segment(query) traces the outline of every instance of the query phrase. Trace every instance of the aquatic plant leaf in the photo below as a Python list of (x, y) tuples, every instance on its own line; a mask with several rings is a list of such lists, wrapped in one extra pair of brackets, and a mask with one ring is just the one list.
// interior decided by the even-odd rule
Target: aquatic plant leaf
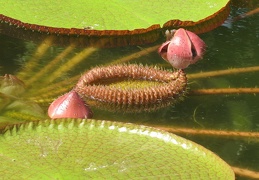
[(75, 91), (91, 106), (95, 106), (106, 110), (128, 112), (152, 111), (171, 105), (182, 99), (186, 91), (187, 79), (184, 71), (180, 70), (172, 72), (160, 69), (156, 67), (146, 66), (134, 64), (123, 64), (119, 65), (113, 65), (93, 68), (82, 75), (75, 87)]
[[(99, 0), (93, 1), (85, 0), (87, 1), (76, 0), (72, 1), (68, 0), (63, 0), (61, 4), (59, 1), (50, 1), (50, 0), (36, 1), (30, 0), (20, 1), (11, 0), (0, 2), (0, 21), (8, 24), (8, 27), (2, 28), (4, 33), (11, 33), (14, 29), (9, 32), (4, 29), (9, 29), (11, 25), (39, 32), (46, 32), (50, 34), (56, 34), (98, 36), (114, 36), (137, 35), (141, 34), (143, 36), (125, 37), (121, 40), (115, 39), (108, 43), (115, 44), (142, 44), (156, 40), (161, 35), (160, 28), (169, 29), (184, 27), (197, 33), (207, 32), (222, 24), (229, 14), (229, 0), (210, 0), (206, 1), (200, 0), (195, 1), (191, 0), (158, 1), (154, 0), (138, 1), (107, 1)], [(99, 40), (91, 38), (90, 43)]]
[(180, 176), (183, 179), (234, 179), (234, 175), (231, 169), (226, 163), (213, 153), (199, 145), (190, 141), (170, 133), (148, 127), (130, 124), (115, 122), (94, 120), (74, 119), (60, 119), (58, 120), (48, 120), (17, 125), (5, 129), (0, 136), (0, 162), (1, 160), (0, 173), (1, 177), (7, 179), (80, 179), (80, 178), (87, 179), (112, 179), (117, 178), (121, 179), (142, 178), (153, 178), (166, 177), (177, 180)]
[(140, 1), (105, 1), (101, 0), (91, 1), (84, 1), (78, 0), (74, 1), (64, 0), (61, 4), (58, 0), (54, 2), (49, 0), (38, 1), (36, 2), (32, 0), (18, 1), (13, 0), (6, 2), (1, 2), (1, 14), (27, 23), (53, 27), (68, 28), (76, 28), (83, 29), (81, 28), (101, 30), (130, 30), (150, 27), (154, 24), (162, 25), (169, 20), (178, 19), (182, 21), (191, 21), (196, 22), (206, 18), (216, 13), (228, 3), (228, 0), (221, 0), (197, 1), (187, 0), (183, 1), (179, 0), (169, 1), (157, 1), (153, 0), (138, 2)]

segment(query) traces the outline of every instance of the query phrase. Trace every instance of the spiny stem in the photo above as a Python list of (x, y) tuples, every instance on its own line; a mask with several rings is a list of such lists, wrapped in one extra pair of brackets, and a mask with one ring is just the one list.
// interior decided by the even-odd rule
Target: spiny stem
[(152, 47), (146, 48), (140, 51), (129, 55), (118, 59), (111, 62), (112, 63), (106, 63), (109, 65), (117, 64), (121, 63), (125, 63), (128, 62), (132, 60), (148, 54), (152, 52), (157, 50), (159, 46), (157, 45)]
[(175, 127), (171, 127), (157, 126), (151, 125), (159, 129), (161, 129), (170, 132), (178, 134), (185, 134), (202, 135), (215, 136), (231, 138), (236, 138), (234, 137), (243, 138), (259, 138), (259, 132), (247, 132), (233, 131), (215, 130), (210, 130), (206, 129), (206, 130), (199, 129), (181, 128)]
[(215, 89), (202, 89), (192, 90), (188, 93), (191, 95), (204, 95), (208, 94), (206, 95), (223, 94), (255, 94), (259, 93), (259, 88), (219, 88)]
[(244, 18), (255, 14), (258, 13), (259, 13), (259, 8), (255, 8), (257, 9), (254, 9), (248, 12), (242, 14), (238, 16), (233, 19), (233, 22)]
[(80, 75), (77, 75), (70, 78), (60, 81), (61, 82), (51, 84), (45, 87), (33, 92), (30, 92), (29, 97), (33, 97), (33, 100), (38, 100), (43, 98), (42, 94), (43, 96), (44, 94), (44, 98), (56, 97), (67, 91), (71, 90), (76, 83), (77, 81), (80, 77)]
[(37, 73), (31, 77), (31, 78), (26, 81), (26, 85), (30, 85), (36, 81), (40, 80), (38, 79), (42, 80), (42, 77), (46, 76), (55, 66), (56, 65), (67, 55), (75, 48), (75, 44), (70, 44), (70, 46), (69, 46), (61, 53), (52, 60)]
[(79, 63), (83, 60), (88, 56), (92, 54), (92, 53), (98, 49), (91, 47), (88, 48), (86, 48), (82, 51), (72, 58), (67, 62), (61, 66), (61, 67), (56, 70), (51, 74), (49, 76), (49, 82), (52, 82), (59, 77), (64, 73), (70, 70)]
[(10, 120), (9, 121), (9, 122), (16, 123), (16, 122), (29, 121), (37, 121), (37, 120), (46, 118), (46, 116), (44, 115), (40, 116), (40, 115), (35, 113), (35, 115), (30, 114), (16, 111), (9, 110), (11, 111), (7, 111), (1, 114), (4, 117)]
[(18, 77), (23, 80), (24, 80), (25, 82), (28, 77), (27, 76), (31, 77), (34, 71), (34, 68), (38, 66), (40, 58), (42, 57), (51, 45), (54, 39), (54, 36), (48, 36), (47, 38), (43, 40), (43, 41), (38, 47), (35, 52), (31, 57), (26, 64), (26, 65), (23, 70), (18, 73), (17, 76)]
[(230, 69), (224, 70), (213, 71), (207, 72), (203, 72), (192, 74), (187, 75), (188, 80), (189, 79), (193, 79), (204, 78), (218, 76), (234, 74), (242, 73), (251, 72), (259, 71), (259, 66), (253, 66), (253, 67), (237, 68)]
[(40, 95), (29, 98), (29, 99), (35, 101), (33, 102), (37, 102), (44, 103), (42, 102), (48, 103), (52, 102), (54, 99), (63, 94), (67, 92), (72, 89), (74, 84), (71, 85), (63, 86), (62, 86), (58, 88), (53, 91), (47, 91), (44, 93)]
[(235, 173), (236, 174), (240, 176), (242, 176), (255, 179), (259, 179), (259, 172), (253, 171), (250, 170), (237, 167), (233, 167), (232, 165), (232, 168)]

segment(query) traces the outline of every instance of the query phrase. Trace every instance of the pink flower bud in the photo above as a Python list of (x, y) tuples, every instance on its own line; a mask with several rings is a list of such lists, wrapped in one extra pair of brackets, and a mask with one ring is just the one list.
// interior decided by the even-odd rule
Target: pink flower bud
[(197, 63), (196, 62), (200, 59), (201, 59), (205, 51), (205, 49), (206, 45), (203, 40), (198, 37), (197, 35), (192, 32), (180, 28), (179, 30), (173, 31), (172, 38), (161, 45), (158, 51), (162, 58), (167, 61), (174, 67), (178, 69), (183, 69), (187, 67), (191, 64)]
[(86, 104), (77, 93), (77, 92), (73, 90), (67, 93), (53, 101), (49, 107), (48, 112), (49, 117), (54, 119), (55, 118), (92, 118), (93, 114), (91, 110), (87, 104), (86, 106)]

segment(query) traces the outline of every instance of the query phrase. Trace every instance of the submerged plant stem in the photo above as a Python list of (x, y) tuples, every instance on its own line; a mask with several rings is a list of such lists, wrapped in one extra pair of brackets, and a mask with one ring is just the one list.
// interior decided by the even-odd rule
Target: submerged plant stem
[(107, 64), (109, 65), (117, 64), (121, 63), (125, 63), (128, 62), (132, 60), (148, 54), (152, 52), (157, 51), (157, 50), (159, 47), (160, 46), (156, 45), (148, 48), (146, 48), (140, 51), (129, 55), (118, 59), (113, 61), (110, 63)]
[[(42, 102), (48, 103), (52, 102), (54, 98), (55, 98), (66, 92), (67, 92), (72, 89), (76, 82), (80, 77), (80, 75), (76, 75), (68, 79), (66, 79), (57, 83), (50, 84), (50, 85), (40, 89), (40, 90), (33, 92), (29, 92), (28, 96), (32, 97), (28, 99), (35, 100), (33, 101), (44, 103)], [(30, 95), (33, 94), (33, 96)]]
[(215, 89), (202, 89), (192, 90), (188, 93), (191, 95), (204, 95), (208, 94), (206, 95), (223, 94), (255, 94), (259, 93), (259, 88), (219, 88)]
[(38, 66), (39, 62), (39, 61), (41, 58), (45, 53), (51, 45), (54, 39), (54, 37), (52, 36), (48, 36), (47, 38), (43, 40), (43, 41), (38, 47), (35, 52), (31, 57), (26, 64), (26, 65), (21, 72), (19, 72), (16, 76), (23, 80), (27, 80), (26, 79), (31, 77), (31, 76), (34, 72), (34, 68)]
[(252, 15), (254, 15), (258, 13), (259, 13), (259, 8), (255, 8), (257, 9), (254, 9), (246, 13), (244, 13), (238, 16), (233, 19), (233, 22), (244, 18), (248, 17)]
[(254, 67), (237, 68), (229, 69), (225, 70), (213, 71), (207, 72), (203, 72), (192, 74), (187, 75), (187, 78), (190, 79), (194, 79), (205, 78), (219, 76), (234, 74), (242, 73), (251, 72), (259, 71), (259, 66), (252, 66)]
[(259, 172), (253, 171), (250, 170), (237, 167), (232, 167), (232, 168), (235, 173), (236, 174), (240, 176), (242, 176), (254, 179), (259, 179)]
[(75, 48), (75, 44), (72, 44), (69, 46), (61, 53), (52, 60), (37, 73), (31, 77), (31, 78), (27, 80), (26, 85), (29, 85), (40, 79), (40, 80), (49, 73), (50, 73), (50, 72), (53, 68), (56, 65), (67, 55)]
[(247, 132), (231, 131), (217, 130), (213, 130), (203, 129), (205, 130), (199, 129), (182, 128), (174, 127), (170, 127), (156, 126), (152, 125), (155, 127), (172, 133), (181, 134), (186, 134), (201, 135), (216, 136), (230, 138), (237, 138), (235, 137), (242, 138), (259, 138), (259, 132)]
[(76, 55), (67, 62), (60, 67), (51, 74), (49, 76), (49, 82), (53, 82), (53, 81), (61, 76), (62, 76), (62, 74), (74, 68), (74, 66), (75, 66), (83, 60), (90, 55), (95, 51), (98, 49), (91, 47), (88, 48), (86, 48), (78, 54)]

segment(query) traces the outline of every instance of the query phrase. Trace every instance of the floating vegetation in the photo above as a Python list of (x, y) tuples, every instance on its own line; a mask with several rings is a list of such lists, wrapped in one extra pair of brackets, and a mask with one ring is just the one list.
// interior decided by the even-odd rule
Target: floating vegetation
[[(123, 116), (119, 113), (111, 113), (103, 111), (97, 109), (101, 103), (95, 99), (87, 98), (94, 108), (99, 119), (111, 119), (117, 121), (138, 122), (142, 125), (145, 120), (149, 126), (155, 126), (163, 130), (187, 136), (189, 139), (194, 138), (199, 142), (209, 141), (211, 149), (232, 165), (235, 174), (257, 179), (259, 176), (256, 162), (249, 159), (257, 159), (258, 135), (258, 125), (256, 121), (258, 111), (256, 103), (258, 91), (256, 77), (259, 69), (257, 64), (246, 62), (252, 60), (256, 53), (252, 42), (257, 41), (254, 28), (244, 29), (246, 33), (240, 32), (241, 34), (236, 33), (237, 29), (223, 31), (221, 27), (205, 36), (205, 40), (216, 47), (210, 46), (209, 54), (201, 64), (203, 69), (199, 69), (199, 64), (185, 70), (190, 86), (186, 103), (179, 103), (174, 109), (170, 108), (153, 113), (133, 114)], [(153, 60), (159, 57), (157, 53), (158, 45), (150, 47), (146, 46), (111, 50), (106, 57), (107, 50), (92, 48), (75, 50), (77, 43), (70, 43), (63, 51), (46, 58), (42, 56), (49, 54), (49, 49), (54, 49), (52, 44), (61, 39), (50, 35), (43, 43), (40, 49), (36, 50), (35, 54), (30, 61), (27, 56), (22, 58), (26, 59), (24, 68), (14, 74), (25, 83), (24, 89), (14, 98), (6, 95), (6, 91), (1, 93), (1, 126), (12, 123), (12, 124), (36, 119), (31, 116), (27, 116), (26, 112), (20, 110), (28, 110), (35, 113), (35, 109), (29, 109), (28, 102), (38, 103), (44, 112), (42, 117), (36, 117), (42, 120), (47, 118), (47, 108), (53, 100), (68, 92), (74, 94), (79, 79), (83, 75), (96, 68), (105, 68), (104, 64), (110, 67), (115, 64), (125, 65), (124, 62), (135, 61), (129, 63), (155, 64), (160, 67), (172, 68), (170, 66)], [(81, 84), (82, 89), (87, 86), (107, 87), (109, 89), (119, 89), (123, 91), (142, 90), (146, 88), (154, 88), (169, 84), (166, 82), (136, 79), (127, 76), (105, 79), (98, 79), (89, 84)], [(231, 51), (232, 43), (236, 44), (241, 41), (245, 42), (245, 46), (239, 46), (240, 50)], [(244, 123), (245, 127), (236, 128), (237, 118), (249, 121)], [(226, 50), (232, 55), (226, 58), (223, 50), (226, 46), (220, 45), (224, 41), (227, 45), (231, 44)], [(126, 105), (119, 105), (113, 102), (113, 109), (120, 108), (122, 113), (124, 107), (132, 109)], [(73, 120), (68, 125), (65, 135), (70, 134), (72, 126), (77, 123)], [(110, 56), (109, 53), (118, 51), (124, 52), (122, 56)], [(186, 90), (175, 99), (171, 99), (173, 104), (185, 95)], [(42, 143), (39, 149), (45, 151), (48, 144)], [(56, 120), (46, 120), (59, 124), (63, 131), (64, 123), (56, 122)], [(92, 170), (97, 167), (92, 164), (86, 170)], [(7, 22), (2, 22), (1, 27), (9, 26)], [(240, 40), (242, 34), (250, 35)], [(60, 146), (58, 142), (54, 145), (54, 149)], [(225, 84), (219, 83), (220, 79), (224, 79)], [(14, 105), (9, 106), (12, 101), (17, 101)], [(84, 42), (80, 37), (76, 37), (79, 41)], [(138, 132), (133, 128), (129, 132)], [(242, 166), (250, 169), (245, 169), (235, 166)], [(194, 71), (204, 71), (197, 73), (191, 73)], [(20, 29), (15, 26), (10, 26), (15, 29)], [(43, 158), (47, 153), (41, 153)], [(43, 34), (35, 32), (37, 36)], [(80, 119), (80, 126), (84, 120)], [(126, 128), (119, 128), (120, 132)], [(116, 128), (111, 125), (109, 129)], [(239, 62), (235, 65), (236, 58)], [(52, 123), (47, 128), (53, 127)], [(98, 56), (94, 60), (92, 56)], [(169, 73), (180, 73), (177, 71)], [(242, 27), (247, 26), (241, 23)], [(125, 39), (124, 43), (129, 44)], [(9, 30), (4, 29), (4, 33)], [(17, 132), (15, 128), (12, 132)], [(154, 147), (151, 152), (154, 153)], [(128, 98), (125, 102), (129, 102)]]
[[(75, 89), (89, 104), (94, 104), (105, 109), (128, 111), (139, 111), (137, 112), (154, 110), (176, 103), (186, 93), (187, 79), (183, 70), (179, 70), (174, 72), (162, 70), (158, 68), (154, 68), (140, 65), (123, 65), (117, 65), (102, 67), (97, 67), (90, 70), (82, 75), (75, 88)], [(127, 88), (123, 87), (124, 80), (128, 81), (135, 80), (145, 81), (147, 85), (139, 86), (141, 82), (133, 81), (134, 86)], [(148, 88), (148, 81), (155, 82), (157, 84)], [(122, 85), (108, 86), (114, 82), (123, 84)]]

